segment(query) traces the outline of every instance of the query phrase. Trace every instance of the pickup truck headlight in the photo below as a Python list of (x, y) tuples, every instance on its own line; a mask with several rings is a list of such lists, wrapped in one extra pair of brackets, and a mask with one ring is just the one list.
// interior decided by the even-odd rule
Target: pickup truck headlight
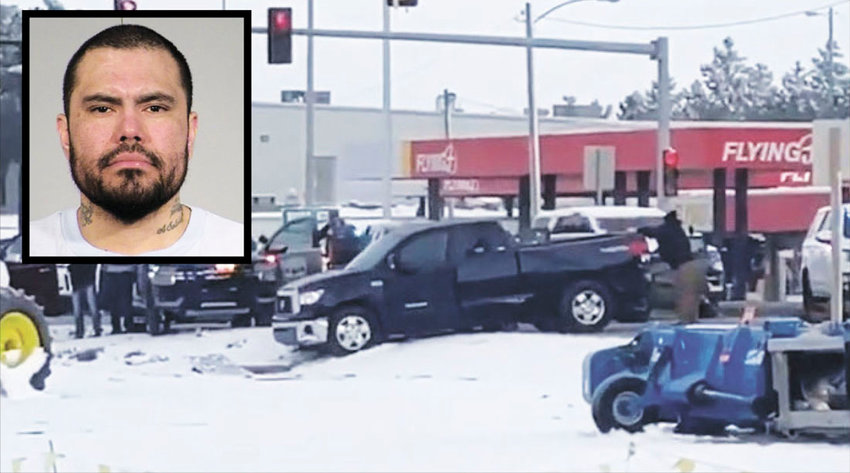
[(319, 300), (322, 295), (324, 291), (323, 289), (319, 289), (311, 291), (303, 292), (299, 294), (299, 303), (303, 306), (307, 305), (311, 305), (315, 303)]

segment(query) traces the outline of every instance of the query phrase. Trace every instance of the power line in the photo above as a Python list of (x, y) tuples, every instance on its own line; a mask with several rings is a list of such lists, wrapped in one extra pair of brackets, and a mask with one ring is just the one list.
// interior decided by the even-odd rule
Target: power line
[(850, 2), (850, 0), (842, 0), (830, 4), (815, 8), (770, 16), (747, 20), (723, 23), (683, 26), (641, 26), (613, 25), (588, 22), (552, 17), (547, 18), (548, 20), (582, 26), (608, 29), (641, 31), (650, 30), (695, 30), (719, 28), (744, 25), (778, 20), (779, 19), (805, 14), (806, 12), (824, 10), (834, 6)]

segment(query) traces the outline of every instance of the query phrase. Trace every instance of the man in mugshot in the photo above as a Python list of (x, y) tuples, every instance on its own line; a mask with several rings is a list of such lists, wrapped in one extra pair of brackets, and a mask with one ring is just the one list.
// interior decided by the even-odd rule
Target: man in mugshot
[(183, 55), (170, 41), (151, 29), (137, 25), (120, 25), (105, 29), (86, 41), (71, 58), (65, 71), (63, 85), (63, 114), (58, 115), (56, 125), (64, 153), (69, 162), (72, 177), (80, 192), (80, 206), (57, 212), (30, 224), (30, 256), (243, 256), (243, 225), (180, 201), (179, 192), (186, 176), (198, 126), (198, 116), (192, 109), (192, 80), (189, 66)]

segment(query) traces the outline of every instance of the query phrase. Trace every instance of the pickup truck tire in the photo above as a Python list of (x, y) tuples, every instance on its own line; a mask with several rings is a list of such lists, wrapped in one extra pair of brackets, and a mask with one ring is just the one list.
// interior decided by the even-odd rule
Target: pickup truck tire
[(338, 308), (331, 316), (327, 344), (327, 351), (336, 356), (345, 356), (367, 348), (377, 342), (377, 328), (373, 314), (362, 306), (351, 305)]
[(581, 280), (568, 285), (564, 291), (558, 310), (557, 328), (561, 333), (576, 332), (592, 332), (601, 331), (610, 322), (615, 311), (615, 303), (610, 291), (601, 283), (591, 280)]
[(151, 309), (147, 311), (146, 322), (146, 328), (147, 332), (151, 335), (161, 335), (164, 331), (164, 316), (159, 309)]
[(267, 327), (271, 326), (274, 309), (274, 303), (264, 303), (256, 302), (251, 312), (254, 322), (254, 326), (261, 327), (259, 326)]

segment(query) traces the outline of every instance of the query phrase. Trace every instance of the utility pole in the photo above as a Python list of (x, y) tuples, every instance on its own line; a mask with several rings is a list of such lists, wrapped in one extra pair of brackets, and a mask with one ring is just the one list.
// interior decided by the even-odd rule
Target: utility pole
[[(541, 171), (537, 114), (535, 99), (533, 57), (533, 48), (531, 40), (533, 39), (531, 8), (530, 2), (525, 5), (526, 33), (527, 43), (526, 47), (527, 69), (528, 108), (529, 128), (529, 138), (528, 142), (529, 154), (529, 192), (530, 214), (528, 218), (528, 226), (533, 221), (540, 208), (540, 191)], [(521, 228), (525, 222), (521, 220), (520, 224)]]
[(829, 7), (829, 29), (827, 50), (828, 66), (827, 83), (828, 81), (828, 94), (829, 104), (832, 112), (835, 106), (834, 99), (834, 94), (833, 89), (834, 85), (833, 40), (833, 7)]
[(384, 121), (384, 140), (385, 148), (384, 171), (382, 174), (383, 214), (383, 218), (387, 219), (391, 218), (392, 208), (392, 185), (391, 180), (393, 169), (393, 148), (392, 137), (393, 131), (392, 126), (391, 107), (390, 40), (386, 37), (390, 31), (390, 8), (387, 2), (383, 2), (383, 32), (385, 36), (382, 40), (383, 52), (383, 93), (382, 110)]
[(673, 210), (668, 205), (664, 187), (664, 165), (663, 160), (664, 150), (670, 147), (670, 115), (671, 111), (670, 94), (668, 39), (660, 36), (654, 43), (656, 47), (655, 59), (657, 64), (659, 87), (659, 109), (656, 158), (656, 206), (664, 211)]

